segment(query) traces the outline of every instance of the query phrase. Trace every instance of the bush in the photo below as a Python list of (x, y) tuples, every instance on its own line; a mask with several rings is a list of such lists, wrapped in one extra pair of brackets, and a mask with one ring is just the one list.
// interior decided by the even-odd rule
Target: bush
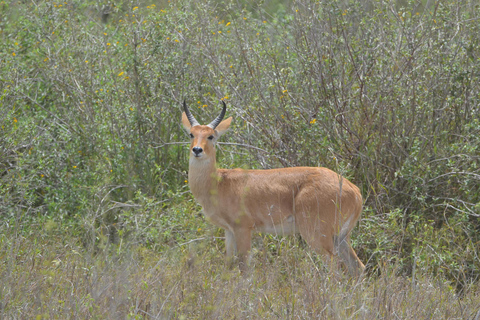
[[(21, 5), (2, 2), (0, 67), (3, 81), (0, 147), (0, 206), (4, 225), (24, 216), (28, 221), (48, 219), (67, 227), (88, 246), (98, 247), (103, 241), (117, 243), (126, 239), (160, 250), (173, 243), (196, 238), (200, 229), (205, 230), (204, 219), (188, 212), (199, 212), (186, 188), (187, 154), (182, 142), (186, 140), (179, 123), (181, 103), (185, 98), (199, 119), (212, 119), (219, 111), (218, 100), (227, 100), (229, 114), (235, 117), (233, 128), (219, 151), (221, 166), (264, 168), (299, 165), (324, 166), (340, 171), (360, 187), (365, 198), (365, 215), (353, 238), (362, 260), (367, 261), (373, 273), (381, 261), (400, 264), (399, 272), (411, 275), (417, 272), (440, 274), (463, 285), (475, 278), (479, 271), (478, 248), (480, 221), (479, 142), (480, 6), (472, 2), (442, 1), (426, 7), (413, 0), (394, 5), (386, 1), (297, 1), (279, 6), (277, 12), (266, 12), (261, 5), (249, 7), (235, 1), (151, 3), (125, 1), (99, 7), (98, 2), (75, 0), (61, 3), (43, 1)], [(239, 145), (258, 148), (240, 150)]]

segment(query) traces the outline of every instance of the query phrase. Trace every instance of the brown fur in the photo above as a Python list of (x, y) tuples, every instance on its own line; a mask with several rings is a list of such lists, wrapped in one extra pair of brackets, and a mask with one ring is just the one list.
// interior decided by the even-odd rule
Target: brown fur
[[(221, 122), (215, 130), (207, 126), (199, 125), (192, 127), (183, 112), (182, 122), (186, 130), (193, 135), (190, 147), (189, 184), (194, 197), (203, 207), (205, 216), (214, 224), (225, 229), (226, 239), (227, 257), (239, 256), (241, 270), (246, 268), (248, 253), (251, 248), (251, 234), (253, 230), (270, 233), (287, 234), (300, 233), (306, 242), (318, 253), (325, 256), (339, 256), (353, 276), (357, 276), (363, 272), (364, 267), (349, 243), (349, 234), (360, 217), (362, 209), (362, 197), (358, 188), (349, 181), (338, 174), (326, 168), (316, 167), (299, 167), (264, 170), (216, 169), (215, 142), (228, 128), (232, 120), (231, 117)], [(201, 156), (197, 158), (192, 150), (195, 146), (202, 148)], [(215, 138), (209, 140), (210, 135)]]

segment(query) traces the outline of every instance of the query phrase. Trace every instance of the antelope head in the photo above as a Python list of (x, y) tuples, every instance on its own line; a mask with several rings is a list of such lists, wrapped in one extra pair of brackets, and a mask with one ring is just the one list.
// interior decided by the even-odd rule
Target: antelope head
[(227, 131), (232, 121), (232, 116), (223, 121), (226, 111), (226, 104), (222, 100), (223, 108), (219, 116), (213, 120), (209, 125), (200, 125), (198, 121), (194, 117), (189, 110), (184, 100), (183, 108), (184, 106), (184, 111), (182, 115), (182, 123), (185, 129), (189, 134), (191, 139), (190, 150), (190, 160), (194, 159), (198, 161), (209, 160), (215, 159), (215, 146), (216, 142), (221, 135)]

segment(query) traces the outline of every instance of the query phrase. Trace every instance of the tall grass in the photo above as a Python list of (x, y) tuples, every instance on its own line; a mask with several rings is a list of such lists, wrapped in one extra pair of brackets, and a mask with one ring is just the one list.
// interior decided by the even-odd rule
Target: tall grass
[[(173, 247), (161, 254), (144, 248), (123, 248), (111, 246), (94, 257), (76, 243), (53, 236), (51, 232), (40, 236), (23, 237), (13, 234), (3, 234), (0, 243), (0, 256), (3, 262), (0, 310), (3, 318), (56, 319), (81, 319), (90, 318), (113, 319), (220, 319), (247, 318), (260, 319), (271, 318), (294, 319), (318, 318), (325, 319), (472, 319), (479, 316), (478, 285), (466, 287), (461, 296), (455, 293), (455, 288), (441, 279), (423, 275), (415, 278), (399, 277), (394, 266), (381, 266), (382, 275), (355, 282), (329, 277), (317, 259), (293, 241), (289, 243), (273, 242), (283, 249), (274, 254), (265, 248), (256, 250), (248, 276), (242, 276), (238, 269), (225, 268), (222, 256), (213, 239), (192, 247), (181, 246)], [(271, 240), (260, 242), (256, 248), (273, 244)]]

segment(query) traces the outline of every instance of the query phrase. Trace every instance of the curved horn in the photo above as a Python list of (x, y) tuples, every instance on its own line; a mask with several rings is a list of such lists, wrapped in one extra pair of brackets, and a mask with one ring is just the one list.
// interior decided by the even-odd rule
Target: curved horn
[(225, 115), (226, 111), (226, 104), (223, 100), (221, 101), (223, 104), (223, 108), (219, 116), (215, 119), (209, 124), (206, 126), (212, 127), (210, 128), (215, 129), (220, 123), (223, 119)]
[(184, 99), (184, 105), (183, 103), (184, 110), (189, 121), (192, 127), (200, 125), (198, 122), (191, 113), (188, 108)]

